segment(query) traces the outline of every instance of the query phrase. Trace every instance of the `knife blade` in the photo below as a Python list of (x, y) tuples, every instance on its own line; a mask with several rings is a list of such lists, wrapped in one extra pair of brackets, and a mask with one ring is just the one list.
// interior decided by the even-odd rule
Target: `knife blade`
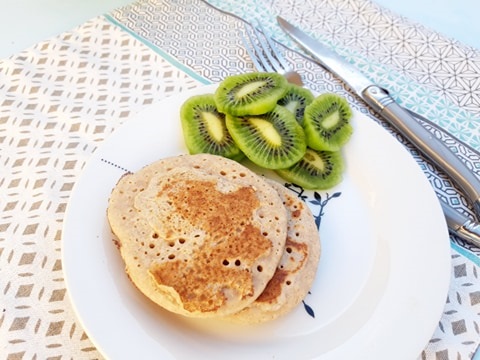
[(472, 205), (477, 217), (480, 217), (480, 179), (440, 140), (425, 128), (391, 97), (387, 90), (377, 85), (369, 79), (356, 68), (342, 57), (296, 27), (278, 15), (277, 21), (284, 32), (288, 35), (312, 56), (314, 60), (342, 80), (379, 115), (396, 129), (429, 159), (446, 173), (459, 187)]

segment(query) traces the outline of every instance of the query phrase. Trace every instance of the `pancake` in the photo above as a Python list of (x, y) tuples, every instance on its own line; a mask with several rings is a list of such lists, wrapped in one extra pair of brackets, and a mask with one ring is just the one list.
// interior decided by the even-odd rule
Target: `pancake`
[(240, 323), (251, 324), (269, 321), (277, 318), (291, 311), (302, 301), (310, 290), (315, 277), (320, 257), (321, 249), (319, 234), (314, 218), (308, 206), (291, 191), (279, 183), (271, 181), (271, 185), (277, 190), (287, 209), (288, 219), (288, 229), (285, 250), (275, 273), (263, 292), (254, 303), (237, 313), (226, 317), (227, 320)]
[(196, 155), (184, 155), (163, 159), (151, 164), (132, 174), (124, 175), (112, 191), (107, 212), (108, 220), (125, 264), (126, 271), (131, 280), (142, 293), (162, 307), (177, 314), (193, 317), (212, 317), (225, 316), (239, 311), (252, 303), (263, 291), (275, 272), (285, 247), (287, 231), (287, 212), (278, 193), (264, 179), (237, 162), (216, 155), (200, 154)]

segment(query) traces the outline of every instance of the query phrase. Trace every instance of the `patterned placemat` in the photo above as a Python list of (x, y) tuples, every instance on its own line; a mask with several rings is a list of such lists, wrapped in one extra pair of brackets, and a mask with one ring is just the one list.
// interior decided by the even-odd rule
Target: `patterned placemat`
[[(247, 54), (239, 49), (242, 21), (215, 10), (200, 0), (184, 1), (137, 1), (104, 17), (96, 18), (71, 31), (36, 45), (8, 59), (0, 60), (0, 194), (0, 356), (6, 359), (98, 359), (102, 358), (85, 333), (70, 304), (63, 277), (61, 258), (61, 229), (70, 194), (86, 161), (107, 136), (138, 111), (167, 96), (209, 81), (215, 82), (227, 75), (254, 69)], [(247, 1), (216, 3), (243, 16), (263, 15), (270, 20), (275, 13), (285, 12), (295, 19), (321, 20), (314, 33), (336, 40), (340, 36), (335, 16), (345, 20), (349, 26), (364, 21), (366, 28), (352, 48), (362, 54), (361, 59), (379, 56), (381, 61), (375, 69), (391, 66), (396, 60), (380, 57), (385, 49), (378, 46), (366, 53), (362, 52), (367, 36), (380, 36), (382, 30), (376, 22), (390, 26), (389, 36), (396, 39), (398, 34), (416, 34), (426, 54), (422, 61), (437, 62), (438, 50), (438, 35), (383, 10), (375, 16), (378, 7), (367, 1), (305, 1), (303, 13), (291, 10), (297, 3), (289, 1), (255, 3)], [(465, 250), (464, 245), (453, 238), (451, 287), (442, 319), (420, 359), (470, 359), (479, 342), (480, 290), (476, 249)], [(459, 108), (463, 102), (478, 102), (478, 92), (470, 70), (456, 74), (472, 88), (446, 87), (448, 95), (435, 88), (433, 74), (421, 85), (427, 89), (425, 93), (403, 98), (402, 84), (415, 88), (415, 81), (427, 78), (419, 72), (425, 65), (416, 64), (413, 72), (394, 65), (391, 79), (406, 79), (395, 88), (398, 96), (414, 107), (414, 99), (433, 99), (428, 104), (454, 104), (434, 109), (469, 126), (443, 124), (440, 117), (431, 119), (450, 131), (456, 126), (460, 137), (467, 128), (465, 140), (478, 149), (477, 120)], [(357, 109), (371, 116), (370, 111), (335, 78), (295, 52), (286, 50), (287, 57), (296, 63), (311, 88), (316, 91), (335, 91), (347, 97)], [(468, 207), (448, 181), (420, 156), (410, 149), (433, 183), (439, 183), (437, 189), (468, 213)], [(474, 55), (465, 60), (473, 70), (479, 63), (475, 50), (441, 38), (440, 43), (448, 42), (462, 58), (470, 51)], [(392, 53), (401, 46), (387, 42)], [(269, 31), (281, 37), (272, 22)], [(350, 42), (340, 41), (337, 46), (350, 46)], [(465, 150), (467, 160), (472, 162), (472, 154)], [(375, 80), (383, 78), (374, 70)]]
[(0, 313), (0, 359), (98, 359), (102, 357), (89, 340), (75, 315), (68, 298), (62, 271), (61, 254), (62, 225), (71, 191), (86, 162), (94, 151), (111, 132), (137, 112), (164, 97), (198, 86), (200, 82), (176, 68), (142, 43), (102, 17), (93, 20), (67, 33), (39, 44), (8, 59), (0, 61)]

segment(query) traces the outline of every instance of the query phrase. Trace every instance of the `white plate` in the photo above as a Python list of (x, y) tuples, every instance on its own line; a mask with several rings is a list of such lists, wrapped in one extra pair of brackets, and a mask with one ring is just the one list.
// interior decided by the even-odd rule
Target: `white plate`
[(315, 283), (304, 303), (314, 311), (314, 318), (309, 314), (303, 304), (283, 318), (263, 325), (248, 327), (228, 325), (215, 321), (185, 319), (162, 310), (143, 297), (127, 279), (120, 256), (113, 243), (106, 217), (107, 202), (112, 189), (124, 171), (135, 171), (159, 158), (185, 153), (178, 113), (179, 106), (187, 97), (197, 93), (212, 92), (214, 87), (203, 87), (165, 100), (152, 106), (118, 129), (93, 155), (76, 185), (70, 201), (63, 231), (63, 263), (69, 294), (77, 314), (90, 338), (102, 353), (110, 359), (293, 359), (414, 359), (426, 345), (439, 321), (446, 299), (450, 275), (450, 250), (448, 233), (438, 201), (426, 178), (416, 163), (397, 141), (373, 121), (356, 112), (353, 119), (354, 135), (345, 148), (346, 170), (342, 184), (327, 192), (319, 192), (321, 203), (313, 203), (314, 192), (304, 192), (316, 218), (322, 213), (320, 231), (322, 246), (322, 256)]

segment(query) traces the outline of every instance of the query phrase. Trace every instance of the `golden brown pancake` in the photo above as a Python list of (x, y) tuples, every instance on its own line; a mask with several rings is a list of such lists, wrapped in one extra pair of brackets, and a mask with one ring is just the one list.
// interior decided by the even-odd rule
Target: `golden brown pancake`
[(147, 166), (135, 173), (123, 176), (112, 191), (107, 212), (109, 222), (117, 242), (129, 276), (138, 289), (153, 301), (166, 309), (179, 314), (195, 317), (210, 317), (225, 316), (239, 311), (252, 303), (263, 291), (275, 272), (285, 247), (287, 228), (287, 212), (278, 193), (265, 180), (237, 162), (213, 155), (201, 154), (197, 155), (184, 155), (163, 159)]
[(288, 228), (287, 239), (284, 252), (276, 271), (264, 291), (254, 303), (237, 313), (226, 318), (231, 321), (250, 324), (263, 322), (275, 319), (289, 312), (301, 302), (310, 290), (315, 277), (320, 257), (321, 248), (319, 234), (312, 214), (307, 205), (292, 192), (279, 183), (271, 181), (271, 185), (278, 191), (288, 212)]

